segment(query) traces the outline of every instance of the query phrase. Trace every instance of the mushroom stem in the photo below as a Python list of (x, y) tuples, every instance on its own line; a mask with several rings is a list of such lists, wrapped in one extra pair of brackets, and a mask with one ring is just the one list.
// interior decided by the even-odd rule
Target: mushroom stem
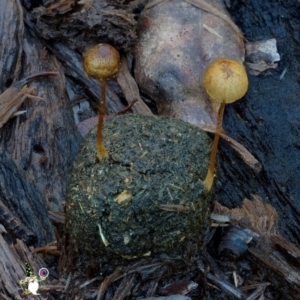
[(97, 130), (97, 156), (99, 160), (101, 160), (107, 157), (108, 157), (108, 153), (104, 145), (103, 138), (103, 132), (104, 122), (106, 103), (106, 80), (100, 80), (101, 96), (100, 100), (99, 113), (98, 111), (99, 118)]
[(215, 134), (213, 142), (210, 160), (208, 171), (205, 179), (203, 183), (205, 188), (208, 192), (211, 190), (214, 180), (215, 167), (217, 154), (218, 145), (220, 134), (222, 127), (222, 123), (225, 106), (225, 102), (221, 102), (218, 112), (217, 119), (217, 125)]
[(96, 146), (97, 150), (97, 156), (100, 161), (108, 157), (108, 152), (105, 147), (103, 141), (103, 133), (104, 121), (106, 105), (106, 80), (112, 78), (117, 75), (120, 67), (120, 56), (117, 50), (113, 47), (107, 44), (101, 44), (95, 45), (84, 54), (84, 59), (83, 63), (84, 69), (87, 75), (92, 78), (96, 79), (100, 81), (101, 96), (100, 100), (99, 113), (99, 118), (97, 130)]

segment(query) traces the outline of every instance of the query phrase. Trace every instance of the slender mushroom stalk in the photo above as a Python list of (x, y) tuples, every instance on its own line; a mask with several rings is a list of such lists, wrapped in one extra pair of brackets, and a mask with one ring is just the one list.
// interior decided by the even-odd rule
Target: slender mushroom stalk
[(97, 156), (100, 161), (108, 156), (108, 152), (104, 146), (103, 137), (103, 130), (104, 120), (106, 105), (106, 80), (111, 78), (117, 75), (120, 67), (120, 56), (118, 52), (115, 48), (108, 44), (103, 43), (94, 46), (90, 49), (84, 54), (84, 60), (83, 64), (85, 72), (90, 77), (99, 80), (100, 84), (101, 91), (101, 95), (99, 111), (99, 118), (97, 130), (97, 140), (96, 144), (97, 148)]
[(220, 104), (219, 110), (217, 116), (217, 124), (212, 149), (208, 171), (205, 179), (203, 183), (207, 191), (210, 191), (213, 185), (215, 169), (216, 158), (220, 134), (225, 106), (225, 104), (234, 102), (244, 96), (248, 89), (248, 77), (243, 64), (237, 61), (224, 58), (220, 58), (209, 65), (204, 74), (204, 86), (209, 96), (214, 100)]

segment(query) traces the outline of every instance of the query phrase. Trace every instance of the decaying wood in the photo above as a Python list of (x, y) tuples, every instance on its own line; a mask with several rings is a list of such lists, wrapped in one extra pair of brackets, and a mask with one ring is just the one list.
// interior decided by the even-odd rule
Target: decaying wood
[(116, 292), (112, 300), (124, 299), (128, 293), (130, 296), (130, 289), (132, 288), (134, 280), (135, 275), (133, 274), (132, 274), (127, 277), (123, 278), (122, 282), (121, 282), (120, 286)]
[[(76, 1), (74, 0), (62, 0), (56, 3), (49, 2), (44, 6), (40, 7), (40, 13), (43, 17), (43, 15), (51, 17), (54, 17), (58, 15), (63, 15), (73, 10), (76, 4)], [(83, 2), (87, 2), (89, 1), (85, 1)]]
[(254, 195), (253, 200), (245, 199), (243, 202), (243, 206), (240, 208), (229, 209), (223, 206), (216, 202), (214, 212), (229, 216), (230, 220), (242, 226), (243, 225), (260, 234), (265, 236), (270, 237), (277, 234), (278, 218), (276, 210), (269, 204), (264, 202), (258, 197)]
[(67, 106), (67, 100), (65, 96), (65, 81), (61, 66), (55, 57), (49, 54), (35, 38), (27, 34), (23, 44), (23, 49), (24, 73), (40, 73), (40, 65), (36, 61), (43, 63), (43, 68), (55, 70), (61, 74), (52, 78), (48, 77), (37, 82), (31, 82), (28, 88), (35, 88), (37, 96), (43, 98), (43, 101), (29, 101), (25, 103), (26, 115), (19, 116), (3, 126), (0, 133), (0, 145), (9, 151), (18, 168), (25, 170), (29, 180), (33, 182), (35, 187), (42, 197), (48, 208), (56, 210), (61, 209), (63, 200), (67, 185), (66, 178), (72, 159), (76, 154), (79, 144), (80, 137), (74, 130), (74, 125), (71, 112)]
[(57, 247), (56, 245), (47, 245), (47, 246), (35, 248), (34, 251), (36, 253), (42, 253), (48, 255), (60, 256), (60, 252)]
[[(136, 22), (131, 11), (127, 11), (125, 5), (112, 0), (108, 5), (107, 1), (95, 1), (97, 0), (81, 1), (76, 10), (74, 6), (72, 10), (68, 9), (73, 5), (75, 1), (65, 0), (47, 2), (47, 7), (42, 6), (35, 8), (30, 17), (35, 21), (35, 29), (40, 37), (52, 42), (59, 42), (62, 40), (73, 48), (82, 51), (86, 50), (90, 46), (102, 42), (108, 42), (112, 44), (119, 50), (125, 50), (127, 53), (131, 48), (136, 36), (135, 30)], [(59, 15), (57, 18), (53, 17)]]
[(203, 273), (206, 273), (206, 277), (209, 282), (212, 282), (213, 286), (220, 291), (224, 291), (229, 295), (236, 298), (237, 299), (246, 299), (246, 295), (240, 289), (236, 288), (233, 284), (228, 281), (221, 279), (223, 278), (218, 278), (221, 276), (216, 276), (211, 273), (206, 271), (203, 265), (198, 263), (198, 266), (200, 270), (202, 270)]
[[(262, 167), (261, 163), (241, 144), (229, 136), (228, 136), (224, 130), (219, 135), (237, 152), (242, 160), (252, 169), (257, 173), (261, 171)], [(203, 126), (203, 130), (207, 132), (215, 133), (216, 129), (208, 126)]]
[(20, 89), (15, 87), (11, 87), (5, 91), (5, 92), (0, 95), (0, 121), (0, 128), (11, 118), (15, 116), (15, 114), (26, 99), (30, 97), (34, 90), (33, 88), (29, 88), (25, 86)]
[[(19, 108), (27, 98), (33, 97), (31, 95), (35, 89), (24, 86), (30, 81), (43, 76), (58, 75), (58, 72), (45, 72), (29, 76), (16, 83), (0, 95), (0, 128), (11, 118), (13, 117)], [(39, 98), (40, 101), (43, 98)]]
[(19, 293), (18, 290), (19, 286), (18, 281), (26, 276), (24, 271), (21, 267), (22, 263), (21, 263), (15, 248), (10, 247), (3, 237), (4, 234), (8, 234), (4, 227), (0, 225), (1, 234), (0, 235), (0, 244), (1, 252), (0, 250), (1, 262), (0, 267), (1, 275), (1, 279), (0, 283), (2, 291), (6, 291), (7, 295), (13, 298), (18, 299), (14, 297), (19, 297)]
[(104, 280), (99, 287), (97, 296), (97, 300), (101, 300), (101, 298), (108, 286), (117, 279), (119, 278), (122, 273), (121, 269), (116, 269), (113, 273)]
[(2, 2), (2, 8), (0, 11), (0, 32), (2, 33), (0, 39), (0, 58), (1, 56), (0, 65), (1, 74), (0, 87), (0, 93), (4, 91), (10, 84), (15, 77), (16, 79), (22, 70), (21, 66), (23, 37), (24, 33), (23, 10), (20, 1), (6, 1)]
[[(8, 243), (6, 240), (9, 234), (4, 227), (0, 223), (0, 272), (1, 276), (0, 285), (0, 298), (4, 300), (6, 296), (11, 297), (9, 299), (21, 299), (20, 295), (21, 289), (19, 282), (22, 278), (23, 280), (26, 276), (25, 272), (25, 268), (24, 261), (28, 262), (35, 274), (38, 274), (38, 270), (46, 265), (41, 256), (33, 255), (31, 251), (26, 244), (22, 241), (18, 239), (12, 243)], [(5, 291), (5, 294), (2, 293)]]
[(49, 242), (54, 238), (53, 229), (49, 220), (42, 195), (37, 190), (35, 184), (28, 179), (24, 170), (19, 170), (15, 163), (6, 151), (0, 147), (0, 202), (1, 215), (0, 220), (9, 232), (13, 240), (17, 238), (22, 240), (30, 245), (36, 243), (40, 244)]
[[(0, 288), (1, 292), (12, 299), (20, 299), (20, 289), (19, 280), (25, 277), (24, 268), (24, 260), (28, 262), (35, 272), (46, 265), (40, 258), (40, 254), (32, 254), (27, 246), (34, 245), (45, 245), (54, 239), (54, 231), (49, 218), (47, 210), (62, 210), (67, 184), (67, 179), (72, 160), (76, 154), (79, 146), (80, 137), (76, 130), (71, 111), (67, 104), (68, 99), (65, 90), (65, 78), (60, 64), (55, 56), (51, 55), (39, 41), (24, 28), (23, 17), (24, 12), (19, 0), (3, 1), (0, 16), (0, 32), (6, 34), (1, 34), (0, 53), (1, 58), (0, 65), (0, 85), (1, 99), (0, 109), (2, 113), (0, 135), (0, 176), (1, 224), (6, 228), (1, 231), (1, 247), (0, 252), (1, 258), (0, 271), (1, 275)], [(26, 113), (8, 120), (19, 107)], [(54, 69), (55, 73), (47, 74), (57, 76), (43, 76), (43, 72)], [(30, 74), (39, 74), (40, 79), (35, 82)], [(26, 96), (34, 91), (36, 96), (31, 99)]]
[(121, 63), (121, 67), (119, 73), (117, 77), (117, 80), (122, 89), (123, 92), (126, 99), (129, 104), (134, 100), (132, 99), (137, 99), (138, 101), (134, 105), (132, 108), (132, 111), (138, 114), (145, 115), (152, 115), (152, 113), (148, 106), (143, 102), (140, 96), (139, 89), (136, 82), (129, 72), (127, 61), (125, 57), (122, 57)]
[(1, 200), (0, 201), (0, 222), (17, 238), (21, 239), (25, 242), (31, 245), (34, 241), (35, 243), (36, 238), (35, 234), (27, 227), (24, 224), (18, 217), (14, 216)]
[(91, 129), (95, 127), (98, 123), (98, 117), (94, 117), (87, 119), (81, 122), (77, 125), (78, 130), (82, 136), (83, 137), (87, 135)]
[(276, 210), (269, 204), (264, 202), (258, 197), (253, 195), (253, 201), (245, 199), (241, 208), (229, 209), (216, 202), (214, 211), (221, 214), (228, 215), (232, 223), (237, 224), (245, 228), (251, 229), (255, 234), (248, 250), (251, 258), (257, 268), (261, 269), (264, 273), (267, 280), (271, 282), (278, 292), (287, 299), (295, 299), (295, 295), (299, 295), (300, 291), (300, 278), (299, 273), (300, 251), (296, 246), (285, 239), (278, 232), (278, 222)]
[(198, 284), (187, 278), (183, 278), (185, 279), (178, 280), (174, 282), (163, 287), (160, 292), (164, 295), (183, 295), (187, 294), (192, 291), (198, 287)]

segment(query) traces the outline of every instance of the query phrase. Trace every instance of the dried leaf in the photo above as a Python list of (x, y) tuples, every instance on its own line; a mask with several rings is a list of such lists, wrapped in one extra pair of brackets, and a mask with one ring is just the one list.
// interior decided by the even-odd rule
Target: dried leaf
[(277, 68), (278, 64), (277, 63), (271, 64), (271, 65), (264, 62), (256, 63), (252, 63), (246, 62), (247, 69), (248, 69), (250, 74), (253, 75), (257, 76), (266, 71), (266, 70), (273, 69)]
[(272, 39), (260, 41), (252, 42), (248, 42), (245, 44), (246, 56), (246, 61), (253, 63), (258, 63), (263, 61), (269, 64), (280, 61), (280, 56), (277, 49), (277, 42), (275, 38), (272, 38)]
[(148, 9), (158, 4), (160, 4), (168, 1), (170, 0), (156, 0), (152, 1), (152, 2), (147, 4), (145, 7), (145, 9)]
[(280, 56), (277, 50), (276, 39), (273, 38), (268, 40), (252, 42), (248, 42), (245, 44), (246, 54), (246, 64), (249, 70), (250, 74), (254, 75), (258, 75), (263, 72), (269, 69), (273, 68), (277, 68), (278, 64), (276, 62), (280, 61)]
[(230, 17), (220, 11), (216, 8), (210, 5), (210, 4), (203, 0), (184, 0), (184, 1), (193, 5), (203, 10), (211, 13), (217, 16), (226, 22), (233, 28), (236, 33), (240, 38), (242, 44), (243, 37), (242, 33), (235, 23), (232, 21)]

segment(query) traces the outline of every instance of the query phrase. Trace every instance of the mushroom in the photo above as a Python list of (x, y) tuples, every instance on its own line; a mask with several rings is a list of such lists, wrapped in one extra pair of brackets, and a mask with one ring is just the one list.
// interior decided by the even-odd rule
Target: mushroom
[(212, 149), (208, 171), (205, 179), (203, 183), (207, 191), (211, 190), (213, 184), (217, 151), (224, 111), (225, 104), (234, 102), (244, 96), (248, 89), (248, 77), (243, 64), (238, 61), (225, 58), (220, 58), (209, 65), (206, 70), (204, 76), (203, 83), (207, 93), (210, 97), (212, 99), (220, 104), (217, 116), (217, 124)]
[(108, 153), (104, 145), (103, 140), (103, 126), (105, 113), (106, 103), (106, 80), (116, 76), (119, 70), (120, 66), (120, 56), (117, 50), (109, 44), (101, 43), (90, 48), (84, 55), (84, 60), (83, 64), (86, 74), (90, 77), (96, 79), (100, 81), (101, 95), (99, 111), (99, 117), (97, 131), (97, 156), (100, 161), (105, 158), (108, 157)]

